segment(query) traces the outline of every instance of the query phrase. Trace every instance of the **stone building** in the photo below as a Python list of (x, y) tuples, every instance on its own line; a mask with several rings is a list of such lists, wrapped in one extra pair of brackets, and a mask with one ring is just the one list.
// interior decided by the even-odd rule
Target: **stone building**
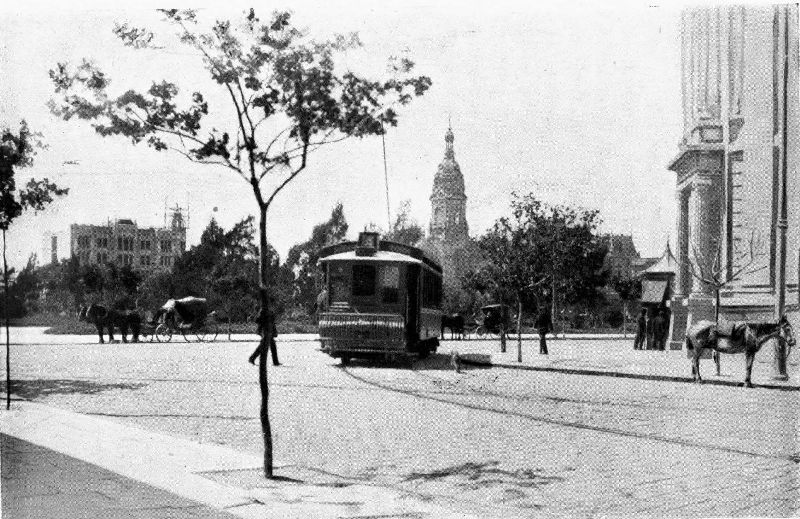
[(186, 229), (182, 213), (179, 208), (172, 212), (169, 226), (158, 228), (141, 228), (131, 219), (120, 219), (106, 225), (91, 225), (71, 224), (70, 229), (70, 248), (72, 256), (78, 258), (81, 264), (96, 264), (113, 263), (119, 266), (129, 266), (136, 270), (148, 272), (172, 269), (177, 257), (186, 249)]
[(431, 197), (431, 216), (428, 238), (419, 246), (439, 261), (443, 269), (445, 298), (452, 297), (453, 291), (460, 287), (460, 277), (478, 261), (479, 255), (478, 248), (469, 236), (466, 215), (466, 196), (464, 178), (454, 153), (454, 133), (449, 127), (445, 135), (445, 153), (434, 177), (433, 187)]
[[(722, 6), (689, 8), (682, 13), (682, 94), (684, 134), (669, 169), (677, 173), (676, 201), (678, 206), (675, 291), (671, 303), (673, 314), (672, 347), (680, 347), (688, 323), (714, 316), (714, 291), (691, 274), (690, 263), (719, 261), (729, 282), (721, 293), (720, 313), (724, 319), (772, 320), (781, 306), (795, 323), (798, 316), (798, 268), (800, 261), (800, 111), (798, 73), (798, 4), (772, 6)], [(747, 251), (755, 245), (755, 260), (738, 279), (732, 274), (749, 262)]]

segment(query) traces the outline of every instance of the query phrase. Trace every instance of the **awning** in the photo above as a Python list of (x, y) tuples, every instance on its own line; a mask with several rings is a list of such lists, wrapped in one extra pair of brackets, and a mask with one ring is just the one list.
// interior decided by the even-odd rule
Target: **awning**
[(641, 303), (650, 303), (661, 304), (664, 300), (666, 290), (669, 282), (665, 280), (643, 280), (642, 285), (642, 290)]

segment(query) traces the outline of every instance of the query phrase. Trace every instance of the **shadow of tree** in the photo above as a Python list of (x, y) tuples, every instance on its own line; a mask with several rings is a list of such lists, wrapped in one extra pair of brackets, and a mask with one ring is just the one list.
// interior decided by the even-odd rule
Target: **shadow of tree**
[[(125, 390), (135, 390), (148, 385), (144, 383), (104, 383), (85, 380), (61, 379), (39, 379), (35, 380), (12, 380), (11, 385), (12, 394), (25, 399), (35, 399), (52, 395), (83, 394), (96, 394), (101, 392), (120, 389)], [(1, 381), (0, 386), (0, 391), (6, 392), (6, 381)]]
[(544, 475), (542, 471), (537, 469), (529, 469), (507, 470), (498, 467), (499, 461), (490, 461), (482, 463), (467, 462), (463, 464), (444, 468), (428, 472), (413, 472), (405, 478), (405, 482), (421, 481), (428, 482), (442, 480), (449, 478), (464, 479), (465, 481), (455, 484), (467, 490), (476, 490), (493, 485), (508, 485), (519, 488), (535, 488), (555, 482), (562, 481), (562, 477)]

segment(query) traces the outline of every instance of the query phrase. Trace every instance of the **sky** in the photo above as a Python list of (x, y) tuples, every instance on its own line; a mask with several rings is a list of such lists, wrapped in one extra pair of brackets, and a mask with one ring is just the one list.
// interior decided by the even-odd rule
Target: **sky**
[[(601, 210), (604, 232), (631, 234), (642, 256), (659, 256), (673, 233), (675, 218), (675, 174), (666, 169), (681, 137), (679, 7), (651, 5), (647, 2), (543, 4), (496, 1), (489, 2), (415, 1), (391, 3), (334, 0), (325, 2), (291, 2), (295, 23), (318, 40), (340, 32), (357, 31), (364, 46), (343, 56), (344, 66), (380, 77), (390, 56), (407, 56), (417, 63), (416, 72), (432, 78), (432, 89), (400, 111), (399, 124), (385, 135), (390, 207), (393, 216), (402, 201), (409, 200), (413, 219), (428, 228), (432, 180), (444, 153), (444, 136), (450, 120), (455, 137), (455, 155), (465, 179), (470, 235), (479, 236), (508, 211), (512, 192), (534, 194), (544, 201)], [(163, 225), (165, 205), (189, 207), (188, 244), (196, 244), (212, 216), (226, 229), (258, 209), (248, 184), (227, 169), (191, 164), (181, 156), (134, 145), (122, 138), (101, 138), (85, 122), (57, 120), (45, 105), (54, 95), (47, 73), (56, 63), (90, 58), (110, 77), (112, 89), (147, 88), (153, 80), (174, 80), (184, 92), (206, 91), (215, 116), (231, 110), (194, 55), (172, 44), (160, 52), (125, 49), (112, 33), (115, 21), (169, 32), (151, 6), (122, 10), (106, 7), (79, 10), (32, 2), (22, 10), (17, 6), (0, 8), (0, 126), (14, 126), (23, 118), (42, 135), (49, 148), (39, 151), (33, 167), (18, 172), (19, 182), (46, 176), (71, 191), (41, 214), (26, 214), (14, 223), (7, 238), (10, 266), (21, 267), (32, 252), (41, 255), (44, 236), (57, 233), (62, 257), (67, 255), (69, 223), (99, 224), (119, 218), (131, 218), (144, 227)], [(309, 168), (281, 193), (269, 215), (268, 238), (283, 258), (291, 245), (307, 240), (314, 225), (326, 220), (336, 203), (342, 202), (352, 238), (370, 222), (387, 227), (387, 206), (381, 138), (375, 137), (335, 143), (312, 154)], [(221, 19), (236, 18), (246, 5), (235, 5), (225, 10), (203, 10), (205, 16)], [(289, 7), (276, 1), (269, 8)]]

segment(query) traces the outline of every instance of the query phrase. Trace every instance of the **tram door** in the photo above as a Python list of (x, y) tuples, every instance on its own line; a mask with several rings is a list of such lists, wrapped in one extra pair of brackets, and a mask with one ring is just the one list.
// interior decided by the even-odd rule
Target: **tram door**
[(408, 265), (406, 277), (406, 332), (407, 342), (410, 346), (416, 344), (418, 337), (418, 322), (420, 310), (419, 307), (419, 288), (420, 266), (416, 265)]

